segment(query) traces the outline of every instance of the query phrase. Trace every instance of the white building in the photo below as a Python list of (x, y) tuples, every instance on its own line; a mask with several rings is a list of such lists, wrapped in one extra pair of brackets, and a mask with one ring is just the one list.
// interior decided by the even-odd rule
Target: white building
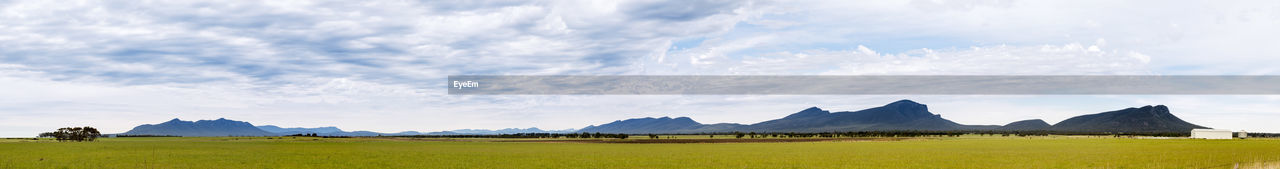
[(1237, 137), (1243, 139), (1247, 138), (1248, 136), (1246, 131), (1242, 130), (1238, 132), (1237, 133)]
[(1230, 130), (1208, 129), (1193, 129), (1191, 132), (1191, 138), (1208, 139), (1232, 139), (1233, 132)]

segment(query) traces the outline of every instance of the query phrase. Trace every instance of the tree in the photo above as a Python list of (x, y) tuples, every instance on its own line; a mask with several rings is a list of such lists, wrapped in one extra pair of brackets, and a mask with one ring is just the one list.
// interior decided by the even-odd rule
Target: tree
[(94, 141), (102, 134), (95, 128), (87, 126), (84, 126), (80, 132), (80, 136), (84, 139), (81, 140), (90, 141)]
[(83, 127), (67, 127), (61, 128), (53, 132), (40, 133), (40, 137), (54, 137), (58, 141), (95, 141), (97, 137), (101, 136), (100, 132), (95, 128), (87, 126)]

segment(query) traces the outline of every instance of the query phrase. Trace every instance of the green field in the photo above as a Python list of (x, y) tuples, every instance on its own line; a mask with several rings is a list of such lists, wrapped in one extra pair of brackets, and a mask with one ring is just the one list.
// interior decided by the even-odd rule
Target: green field
[(1238, 163), (1247, 164), (1280, 162), (1280, 139), (1220, 140), (1162, 139), (1142, 139), (1099, 137), (988, 137), (966, 136), (957, 138), (935, 138), (894, 141), (827, 141), (823, 142), (652, 144), (521, 142), (502, 142), (510, 139), (419, 139), (275, 137), (240, 138), (220, 137), (190, 138), (106, 138), (96, 142), (60, 142), (7, 139), (0, 140), (0, 168), (1208, 168), (1231, 167)]

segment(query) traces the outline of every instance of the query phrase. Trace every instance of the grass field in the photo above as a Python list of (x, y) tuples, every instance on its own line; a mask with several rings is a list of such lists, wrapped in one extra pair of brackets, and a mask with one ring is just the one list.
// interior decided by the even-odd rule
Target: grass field
[(837, 141), (762, 143), (631, 144), (540, 142), (508, 142), (514, 139), (424, 139), (280, 137), (268, 139), (263, 137), (251, 138), (214, 137), (198, 138), (108, 138), (95, 142), (58, 142), (11, 139), (0, 139), (0, 168), (1229, 168), (1241, 163), (1247, 166), (1274, 166), (1280, 159), (1280, 139), (1218, 140), (1101, 138), (1056, 136), (1027, 138), (966, 136), (957, 138), (910, 139), (894, 141)]

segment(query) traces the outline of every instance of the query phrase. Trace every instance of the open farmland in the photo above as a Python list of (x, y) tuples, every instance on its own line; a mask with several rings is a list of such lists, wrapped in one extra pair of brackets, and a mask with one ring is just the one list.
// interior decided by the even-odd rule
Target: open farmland
[(0, 139), (0, 168), (764, 168), (1228, 168), (1240, 164), (1244, 166), (1274, 166), (1280, 159), (1280, 139), (1220, 140), (1156, 139), (1051, 136), (1047, 137), (994, 137), (964, 136), (959, 138), (867, 139), (843, 139), (782, 142), (771, 141), (734, 143), (691, 143), (615, 144), (647, 139), (584, 141), (541, 139), (429, 139), (395, 138), (224, 137), (106, 138), (96, 142), (54, 142), (47, 140)]

